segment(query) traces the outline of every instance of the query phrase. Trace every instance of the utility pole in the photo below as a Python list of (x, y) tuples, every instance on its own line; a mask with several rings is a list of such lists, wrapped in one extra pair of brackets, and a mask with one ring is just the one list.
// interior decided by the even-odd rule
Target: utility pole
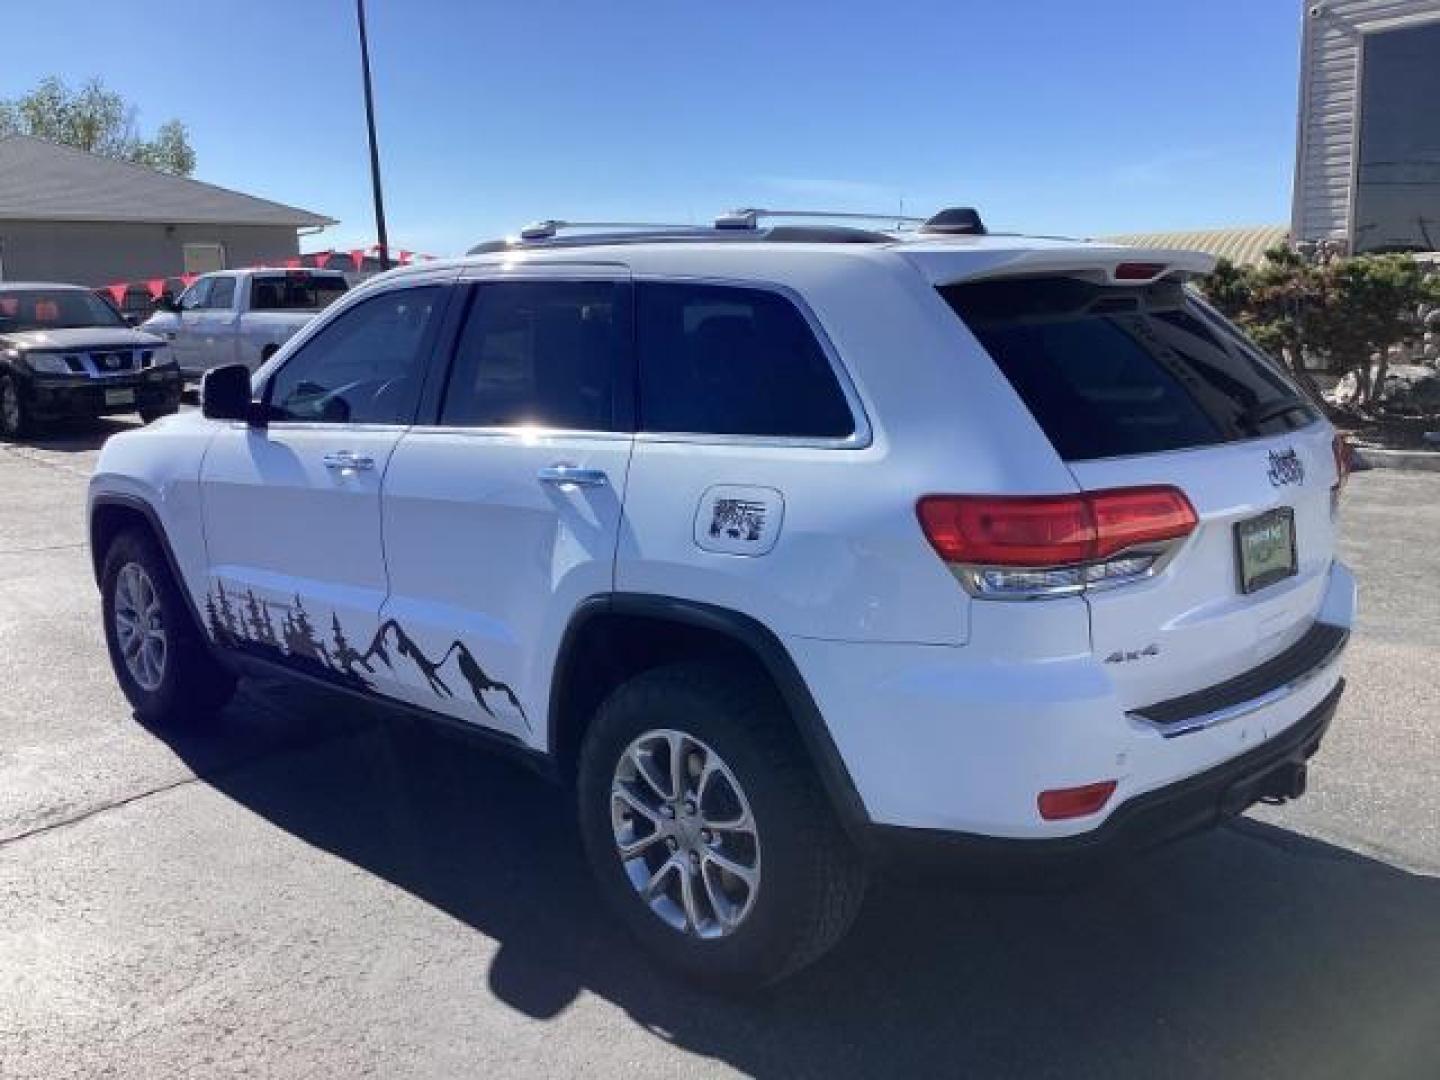
[(359, 33), (371, 172), (380, 266), (382, 271), (388, 270), (390, 266), (387, 234), (385, 222), (375, 121), (364, 0), (356, 0), (356, 9)]

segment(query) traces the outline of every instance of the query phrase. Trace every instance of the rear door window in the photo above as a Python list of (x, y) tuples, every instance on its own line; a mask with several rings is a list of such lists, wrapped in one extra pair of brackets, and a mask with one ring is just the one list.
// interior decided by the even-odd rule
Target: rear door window
[(995, 361), (1064, 459), (1081, 460), (1169, 451), (1282, 433), (1313, 423), (1319, 414), (1277, 365), (1243, 344), (1238, 334), (1216, 332), (1213, 312), (1206, 311), (1177, 283), (1165, 282), (1143, 287), (1103, 286), (1068, 277), (987, 281), (942, 287), (938, 290)]
[(257, 275), (251, 281), (251, 309), (258, 311), (281, 311), (290, 310), (313, 311), (321, 310), (346, 292), (348, 288), (346, 280), (340, 275), (317, 275), (302, 271), (291, 271), (283, 274)]
[(638, 285), (638, 329), (640, 429), (651, 432), (717, 434), (764, 437), (845, 438), (855, 431), (854, 418), (829, 359), (803, 315), (787, 298), (773, 291), (718, 285), (679, 283), (642, 283)]
[(565, 430), (607, 431), (616, 429), (616, 373), (629, 356), (625, 290), (613, 281), (528, 281), (478, 284), (456, 347), (455, 357), (440, 416), (444, 426), (473, 427), (534, 426)]

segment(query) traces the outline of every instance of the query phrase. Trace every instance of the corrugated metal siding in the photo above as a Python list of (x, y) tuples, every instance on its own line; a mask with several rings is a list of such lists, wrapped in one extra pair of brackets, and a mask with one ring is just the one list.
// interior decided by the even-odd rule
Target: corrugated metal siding
[(1304, 4), (1297, 159), (1292, 226), (1293, 235), (1299, 240), (1348, 239), (1356, 125), (1358, 108), (1360, 48), (1364, 32), (1382, 29), (1388, 24), (1440, 16), (1440, 0), (1321, 0)]
[(1266, 250), (1287, 245), (1289, 232), (1284, 226), (1260, 226), (1255, 227), (1121, 235), (1098, 238), (1103, 241), (1133, 246), (1201, 251), (1243, 265), (1254, 265), (1260, 263)]

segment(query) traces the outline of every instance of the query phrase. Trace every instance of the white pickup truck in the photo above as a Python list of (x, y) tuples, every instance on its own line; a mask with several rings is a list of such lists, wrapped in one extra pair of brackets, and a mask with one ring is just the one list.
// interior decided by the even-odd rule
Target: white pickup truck
[(255, 370), (319, 312), (347, 290), (348, 283), (342, 272), (310, 269), (249, 269), (203, 274), (174, 301), (166, 304), (140, 327), (169, 341), (174, 358), (183, 372), (194, 376), (216, 367), (239, 362)]

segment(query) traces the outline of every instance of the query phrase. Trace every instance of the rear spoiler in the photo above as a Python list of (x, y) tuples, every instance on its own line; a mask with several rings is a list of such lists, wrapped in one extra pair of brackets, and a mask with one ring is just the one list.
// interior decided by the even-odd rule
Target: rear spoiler
[(937, 286), (989, 278), (1023, 276), (1080, 276), (1105, 284), (1146, 284), (1177, 273), (1184, 277), (1209, 274), (1215, 267), (1216, 257), (1191, 250), (1105, 245), (1068, 244), (1054, 247), (999, 249), (954, 248), (917, 244), (900, 249), (930, 283)]

